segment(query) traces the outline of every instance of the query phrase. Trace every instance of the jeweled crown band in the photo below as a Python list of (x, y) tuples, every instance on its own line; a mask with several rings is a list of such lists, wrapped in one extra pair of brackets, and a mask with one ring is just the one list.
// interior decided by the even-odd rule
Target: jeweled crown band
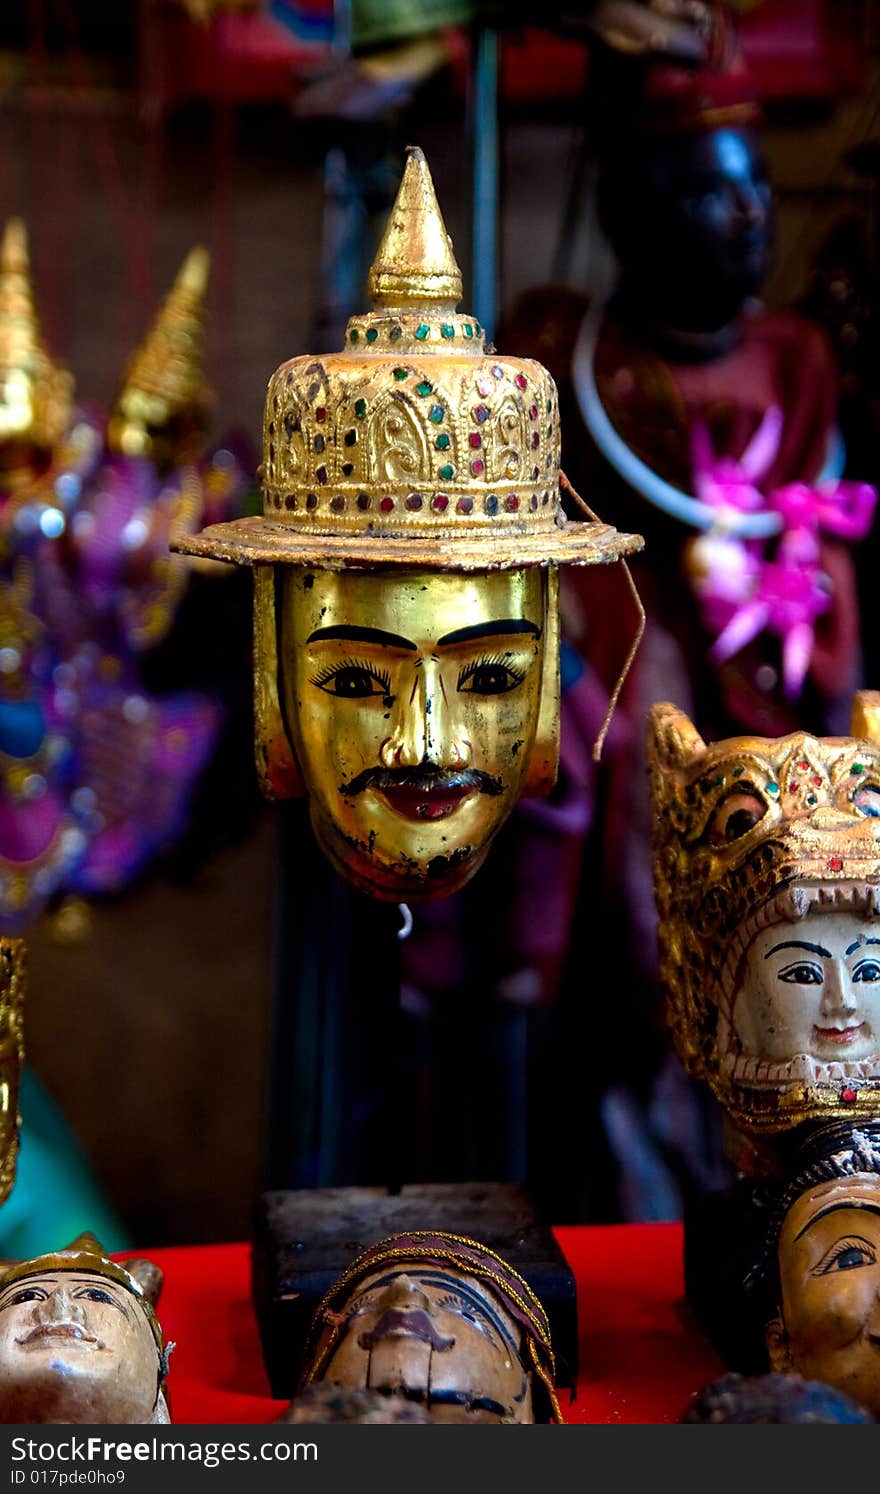
[(266, 514), (348, 515), (341, 529), (364, 529), (378, 513), (394, 525), (405, 516), (408, 527), (433, 526), (438, 516), (472, 517), (482, 530), (487, 522), (512, 515), (522, 520), (558, 506), (559, 434), (558, 397), (554, 383), (542, 366), (529, 360), (449, 356), (433, 364), (421, 357), (346, 353), (318, 360), (299, 358), (281, 366), (270, 383), (266, 408), (263, 476)]

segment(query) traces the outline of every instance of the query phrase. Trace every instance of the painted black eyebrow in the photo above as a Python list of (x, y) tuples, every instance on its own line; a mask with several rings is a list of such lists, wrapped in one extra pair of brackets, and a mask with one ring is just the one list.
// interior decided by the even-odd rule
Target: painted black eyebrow
[(437, 641), (437, 646), (441, 647), (488, 637), (522, 633), (529, 633), (537, 637), (541, 637), (541, 630), (533, 623), (526, 619), (498, 619), (463, 627), (446, 634)]
[(821, 1219), (834, 1212), (846, 1209), (862, 1209), (880, 1215), (880, 1205), (872, 1204), (862, 1200), (849, 1200), (832, 1203), (821, 1210), (806, 1223), (795, 1238), (795, 1241), (799, 1240), (809, 1229)]
[(820, 945), (802, 941), (786, 941), (775, 946), (765, 954), (764, 959), (768, 958), (774, 953), (785, 948), (801, 949), (811, 952), (826, 958), (832, 958), (831, 952)]
[(307, 644), (325, 640), (339, 640), (374, 643), (413, 651), (417, 651), (417, 644), (397, 634), (376, 628), (351, 624), (338, 624), (315, 630), (308, 636)]
[(850, 945), (845, 952), (845, 957), (849, 957), (856, 949), (872, 944), (876, 945), (880, 944), (880, 938), (869, 937), (867, 938), (859, 938)]

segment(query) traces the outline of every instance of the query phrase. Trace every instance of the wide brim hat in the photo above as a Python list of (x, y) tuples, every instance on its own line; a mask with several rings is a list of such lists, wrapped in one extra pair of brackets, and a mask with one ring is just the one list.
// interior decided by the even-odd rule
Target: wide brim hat
[(184, 553), (240, 565), (289, 565), (338, 571), (398, 567), (473, 572), (566, 564), (588, 565), (614, 562), (642, 548), (641, 536), (624, 534), (594, 518), (568, 519), (561, 504), (559, 403), (554, 381), (539, 362), (502, 356), (487, 346), (481, 324), (456, 309), (462, 295), (461, 278), (423, 154), (411, 147), (400, 189), (370, 273), (372, 311), (349, 319), (343, 352), (317, 357), (306, 355), (281, 364), (269, 382), (264, 419), (263, 512), (180, 538), (174, 547)]

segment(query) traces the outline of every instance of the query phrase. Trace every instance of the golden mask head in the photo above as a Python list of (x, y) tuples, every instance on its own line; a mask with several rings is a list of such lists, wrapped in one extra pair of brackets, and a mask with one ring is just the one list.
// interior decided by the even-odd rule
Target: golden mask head
[(878, 1418), (880, 1412), (880, 1126), (875, 1120), (856, 1127), (842, 1122), (818, 1129), (799, 1150), (770, 1218), (765, 1275), (768, 1290), (767, 1347), (772, 1369), (823, 1382), (846, 1393)]
[(864, 691), (855, 697), (851, 738), (818, 739), (801, 732), (776, 740), (741, 737), (706, 746), (687, 717), (671, 705), (655, 705), (649, 719), (649, 754), (655, 822), (654, 877), (659, 920), (660, 960), (669, 1022), (680, 1058), (691, 1072), (707, 1081), (735, 1126), (745, 1133), (775, 1133), (817, 1118), (871, 1116), (880, 1102), (880, 696)]
[(456, 312), (462, 282), (421, 151), (411, 149), (400, 190), (369, 278), (374, 310), (350, 320), (342, 354), (292, 359), (269, 382), (264, 425), (264, 515), (209, 528), (175, 546), (188, 553), (255, 567), (255, 680), (257, 763), (264, 789), (273, 798), (307, 790), (317, 837), (339, 870), (380, 899), (431, 898), (453, 891), (473, 873), (520, 794), (548, 792), (555, 780), (559, 723), (557, 567), (611, 562), (641, 547), (641, 540), (597, 522), (567, 524), (560, 504), (558, 399), (552, 379), (540, 363), (502, 357), (486, 348), (483, 330), (473, 318)]

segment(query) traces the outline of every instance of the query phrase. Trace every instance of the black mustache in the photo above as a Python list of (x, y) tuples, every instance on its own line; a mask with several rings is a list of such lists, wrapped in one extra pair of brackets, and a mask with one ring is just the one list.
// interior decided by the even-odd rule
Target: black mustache
[(442, 1352), (452, 1347), (455, 1341), (454, 1337), (444, 1337), (438, 1333), (428, 1313), (419, 1308), (408, 1310), (388, 1308), (381, 1315), (372, 1329), (364, 1332), (358, 1338), (358, 1345), (368, 1351), (373, 1349), (377, 1342), (396, 1333), (404, 1332), (428, 1344), (435, 1352)]
[(504, 791), (501, 780), (480, 770), (474, 769), (449, 770), (429, 765), (423, 765), (416, 768), (389, 769), (374, 767), (366, 769), (349, 782), (340, 785), (339, 793), (346, 797), (353, 797), (371, 787), (381, 790), (388, 788), (408, 788), (426, 792), (472, 788), (491, 796), (498, 796)]

